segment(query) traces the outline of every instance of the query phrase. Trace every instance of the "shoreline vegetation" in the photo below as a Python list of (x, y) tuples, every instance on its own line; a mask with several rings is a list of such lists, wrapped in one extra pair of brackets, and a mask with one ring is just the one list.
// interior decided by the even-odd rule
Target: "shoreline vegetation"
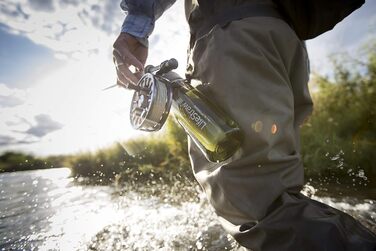
[[(376, 151), (376, 55), (372, 52), (376, 51), (376, 42), (368, 46), (365, 55), (355, 59), (345, 55), (334, 58), (334, 75), (330, 77), (314, 74), (311, 79), (312, 95), (314, 103), (314, 113), (301, 128), (302, 156), (305, 168), (305, 180), (313, 185), (327, 187), (332, 185), (345, 186), (350, 189), (368, 190), (372, 192), (372, 197), (376, 198), (376, 167), (374, 163)], [(167, 188), (171, 189), (182, 189), (186, 186), (196, 184), (193, 177), (187, 153), (187, 140), (185, 132), (170, 118), (162, 132), (154, 133), (150, 136), (133, 139), (91, 152), (80, 153), (73, 155), (52, 156), (44, 158), (17, 152), (6, 152), (0, 155), (0, 172), (8, 172), (58, 167), (71, 167), (73, 177), (89, 177), (95, 184), (107, 184), (111, 183), (152, 186), (154, 184), (176, 184)]]

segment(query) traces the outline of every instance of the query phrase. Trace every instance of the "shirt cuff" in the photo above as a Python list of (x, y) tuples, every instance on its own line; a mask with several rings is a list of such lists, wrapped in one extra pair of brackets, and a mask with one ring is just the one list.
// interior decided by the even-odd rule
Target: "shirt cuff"
[(121, 32), (125, 32), (130, 34), (138, 38), (147, 39), (152, 32), (154, 28), (154, 20), (151, 18), (147, 16), (142, 15), (138, 15), (128, 14), (125, 19), (122, 26), (121, 31)]

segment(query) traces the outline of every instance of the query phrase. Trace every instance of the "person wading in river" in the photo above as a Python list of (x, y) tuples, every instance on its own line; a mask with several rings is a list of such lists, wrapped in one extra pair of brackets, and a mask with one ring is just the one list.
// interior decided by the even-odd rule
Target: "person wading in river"
[[(212, 163), (207, 160), (193, 141), (189, 139), (189, 153), (194, 175), (206, 193), (225, 230), (233, 236), (241, 245), (254, 251), (311, 250), (355, 250), (376, 250), (376, 236), (348, 215), (319, 202), (309, 199), (300, 193), (303, 183), (303, 166), (300, 154), (299, 127), (312, 111), (312, 103), (308, 89), (309, 65), (305, 45), (298, 35), (299, 28), (292, 29), (276, 5), (277, 0), (236, 0), (216, 1), (204, 0), (192, 1), (186, 0), (185, 5), (191, 32), (190, 50), (186, 75), (188, 80), (198, 80), (197, 88), (219, 106), (237, 122), (244, 133), (244, 141), (241, 150), (228, 160), (220, 163)], [(121, 8), (128, 12), (122, 27), (122, 31), (114, 43), (114, 61), (117, 70), (118, 84), (124, 86), (137, 83), (149, 52), (147, 39), (152, 32), (155, 22), (174, 1), (170, 0), (130, 0), (121, 2)], [(134, 74), (128, 69), (131, 65), (140, 70)], [(295, 8), (286, 8), (285, 13)]]

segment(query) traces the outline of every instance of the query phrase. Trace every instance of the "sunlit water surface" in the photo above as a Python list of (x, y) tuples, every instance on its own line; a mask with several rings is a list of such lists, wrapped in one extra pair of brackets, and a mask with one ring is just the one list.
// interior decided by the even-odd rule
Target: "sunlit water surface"
[[(131, 191), (119, 196), (114, 187), (108, 186), (99, 186), (81, 185), (73, 180), (70, 176), (70, 170), (66, 168), (59, 169), (41, 170), (0, 174), (0, 250), (240, 250), (239, 246), (223, 231), (210, 208), (202, 197), (199, 202), (183, 202), (176, 204), (171, 204), (155, 197), (147, 198)], [(376, 202), (372, 200), (360, 200), (353, 198), (349, 198), (338, 200), (327, 197), (316, 198), (337, 208), (346, 211), (359, 219), (370, 228), (376, 229)]]

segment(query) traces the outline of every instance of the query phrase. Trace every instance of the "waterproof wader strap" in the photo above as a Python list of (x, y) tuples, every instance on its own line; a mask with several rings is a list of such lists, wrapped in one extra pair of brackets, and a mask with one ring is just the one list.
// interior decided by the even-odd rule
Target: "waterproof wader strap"
[(269, 17), (273, 17), (283, 19), (282, 15), (278, 11), (275, 6), (268, 4), (248, 4), (246, 5), (241, 5), (232, 7), (226, 10), (214, 15), (212, 15), (205, 10), (205, 7), (202, 11), (205, 16), (203, 25), (201, 25), (193, 32), (195, 39), (197, 39), (208, 33), (214, 26), (218, 24), (222, 27), (226, 26), (229, 22), (249, 17), (262, 17), (260, 16)]

